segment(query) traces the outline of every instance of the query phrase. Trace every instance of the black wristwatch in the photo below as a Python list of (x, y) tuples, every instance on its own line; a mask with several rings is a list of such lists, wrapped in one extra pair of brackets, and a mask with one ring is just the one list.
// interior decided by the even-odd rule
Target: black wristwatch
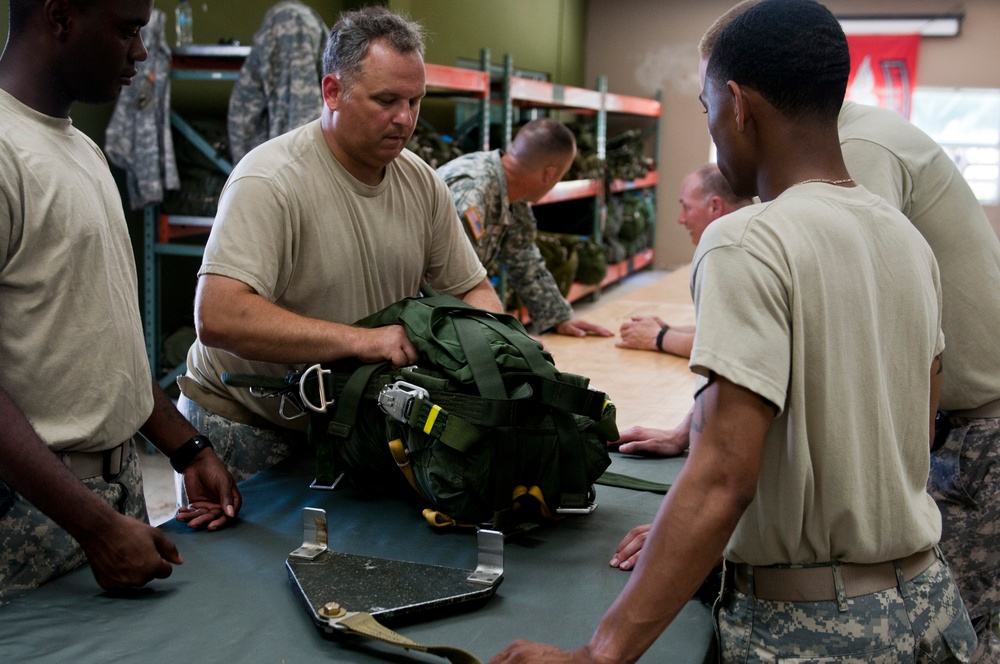
[(213, 446), (208, 437), (199, 434), (194, 436), (187, 441), (172, 454), (168, 456), (170, 464), (176, 472), (181, 473), (189, 465), (196, 455), (204, 449), (213, 449)]

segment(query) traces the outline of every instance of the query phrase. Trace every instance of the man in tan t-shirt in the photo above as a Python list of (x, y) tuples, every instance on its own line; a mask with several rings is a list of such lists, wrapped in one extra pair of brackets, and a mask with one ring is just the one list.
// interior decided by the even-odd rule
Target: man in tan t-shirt
[(162, 532), (148, 524), (134, 439), (139, 432), (184, 472), (193, 504), (177, 516), (195, 527), (220, 528), (235, 517), (240, 509), (239, 492), (205, 439), (181, 416), (150, 374), (139, 316), (135, 264), (118, 189), (99, 148), (71, 124), (70, 112), (73, 102), (102, 103), (114, 100), (148, 54), (139, 31), (150, 19), (152, 2), (11, 0), (8, 42), (0, 61), (0, 505), (0, 603), (89, 561), (93, 574), (103, 589), (126, 589), (168, 576), (181, 555)]
[(222, 382), (223, 373), (282, 376), (305, 365), (347, 358), (370, 362), (388, 361), (397, 367), (416, 363), (419, 356), (400, 325), (363, 330), (352, 323), (404, 297), (416, 295), (423, 282), (485, 310), (500, 311), (502, 307), (460, 224), (446, 185), (429, 166), (404, 148), (414, 129), (426, 87), (420, 27), (379, 6), (341, 13), (325, 50), (322, 88), (325, 106), (320, 119), (260, 145), (241, 159), (225, 186), (199, 275), (195, 309), (198, 339), (189, 352), (187, 374), (181, 378), (180, 410), (201, 430), (226, 443), (223, 457), (236, 478), (244, 479), (290, 455), (304, 440), (305, 419), (285, 420), (276, 399), (256, 399), (244, 388), (232, 388)]
[[(940, 405), (928, 487), (942, 513), (942, 547), (980, 639), (972, 662), (1000, 662), (1000, 639), (995, 632), (1000, 608), (1000, 581), (996, 572), (1000, 561), (1000, 474), (993, 472), (1000, 462), (1000, 342), (995, 332), (1000, 325), (1000, 244), (971, 188), (943, 149), (910, 122), (892, 111), (845, 101), (838, 117), (838, 129), (845, 162), (856, 181), (905, 214), (931, 247), (940, 266), (943, 296), (942, 326), (949, 346), (944, 356)], [(691, 413), (672, 431), (635, 426), (622, 434), (620, 452), (672, 457), (688, 449)], [(716, 39), (733, 20), (761, 0), (744, 0), (718, 19), (704, 35), (699, 45), (702, 77)], [(630, 568), (641, 545), (642, 532), (635, 532), (624, 540), (615, 556), (618, 563)]]
[(690, 365), (698, 375), (690, 456), (659, 510), (633, 573), (586, 646), (567, 652), (541, 644), (516, 642), (491, 662), (635, 662), (684, 607), (721, 552), (727, 560), (724, 590), (714, 608), (720, 661), (967, 661), (977, 640), (946, 563), (939, 557), (940, 513), (926, 489), (931, 424), (941, 382), (941, 287), (934, 253), (908, 220), (882, 199), (854, 183), (841, 155), (837, 125), (851, 63), (847, 40), (834, 14), (813, 0), (765, 0), (739, 17), (722, 33), (713, 49), (701, 97), (722, 171), (736, 193), (762, 200), (715, 222), (704, 235), (692, 263), (692, 288), (699, 325)]

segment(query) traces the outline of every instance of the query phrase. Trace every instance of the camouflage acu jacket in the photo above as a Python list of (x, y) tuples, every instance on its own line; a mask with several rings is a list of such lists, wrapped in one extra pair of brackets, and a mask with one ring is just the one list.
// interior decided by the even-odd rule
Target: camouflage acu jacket
[(180, 185), (169, 118), (170, 92), (171, 52), (165, 34), (165, 13), (154, 8), (148, 24), (141, 29), (141, 35), (148, 52), (147, 60), (136, 63), (137, 73), (131, 86), (123, 87), (106, 130), (105, 151), (110, 162), (126, 171), (128, 196), (131, 210), (162, 202), (166, 189), (178, 189)]
[(269, 139), (305, 124), (319, 117), (323, 106), (321, 87), (322, 57), (329, 31), (319, 14), (311, 8), (295, 0), (289, 0), (277, 4), (268, 10), (253, 40), (253, 46), (230, 96), (228, 116), (228, 130), (233, 163), (237, 162), (250, 150)]
[(506, 180), (501, 162), (502, 151), (468, 153), (437, 168), (449, 188), (461, 221), (483, 264), (488, 267), (494, 260), (506, 266), (511, 283), (521, 298), (539, 331), (544, 331), (572, 317), (572, 307), (561, 294), (553, 277), (546, 268), (544, 260), (535, 243), (537, 232), (536, 221), (528, 202), (509, 203)]

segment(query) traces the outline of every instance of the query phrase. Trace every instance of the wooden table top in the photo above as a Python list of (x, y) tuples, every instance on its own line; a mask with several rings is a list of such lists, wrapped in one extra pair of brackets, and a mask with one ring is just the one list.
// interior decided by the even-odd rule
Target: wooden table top
[(694, 324), (694, 310), (689, 288), (690, 266), (684, 266), (639, 289), (617, 297), (608, 296), (606, 302), (599, 301), (579, 317), (615, 331), (615, 338), (594, 337), (576, 338), (550, 333), (542, 336), (542, 342), (551, 353), (559, 370), (589, 377), (592, 385), (608, 394), (618, 409), (617, 422), (621, 431), (636, 425), (670, 429), (677, 425), (690, 409), (697, 377), (688, 368), (688, 359), (657, 352), (617, 348), (614, 343), (621, 340), (617, 330), (634, 315), (655, 315), (673, 325)]

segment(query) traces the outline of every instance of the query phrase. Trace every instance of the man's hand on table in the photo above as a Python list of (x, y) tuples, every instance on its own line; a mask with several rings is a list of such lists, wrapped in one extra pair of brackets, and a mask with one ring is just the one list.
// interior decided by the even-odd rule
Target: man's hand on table
[(94, 577), (102, 588), (114, 591), (125, 590), (141, 586), (156, 578), (167, 578), (172, 572), (172, 565), (183, 564), (182, 559), (176, 547), (161, 530), (127, 516), (114, 513), (109, 527), (98, 529), (94, 536), (80, 538), (80, 544), (86, 554)]
[(581, 319), (571, 319), (558, 323), (553, 330), (558, 334), (565, 336), (569, 336), (582, 337), (590, 335), (594, 336), (609, 337), (613, 336), (613, 332), (599, 325), (591, 323)]
[(242, 498), (234, 480), (213, 451), (204, 449), (184, 470), (184, 481), (189, 499), (189, 505), (178, 510), (176, 517), (177, 521), (186, 522), (190, 528), (205, 528), (210, 531), (217, 530), (226, 526), (238, 516), (242, 503)]
[(609, 447), (616, 447), (619, 453), (661, 457), (673, 457), (681, 455), (689, 448), (689, 429), (682, 426), (670, 431), (638, 426), (633, 427), (623, 432), (618, 440), (608, 443)]

